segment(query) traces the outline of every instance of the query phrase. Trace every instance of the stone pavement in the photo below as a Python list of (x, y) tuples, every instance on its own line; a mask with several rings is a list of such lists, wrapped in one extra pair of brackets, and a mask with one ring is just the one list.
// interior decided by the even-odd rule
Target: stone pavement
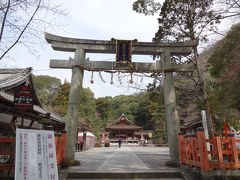
[[(80, 166), (71, 167), (66, 170), (62, 170), (61, 174), (62, 173), (76, 174), (74, 175), (77, 176), (77, 174), (82, 173), (81, 176), (85, 173), (117, 173), (136, 173), (140, 174), (144, 172), (145, 174), (156, 173), (160, 173), (167, 176), (167, 174), (176, 173), (180, 174), (180, 169), (178, 168), (169, 167), (165, 166), (165, 162), (169, 159), (169, 149), (166, 147), (141, 147), (137, 145), (130, 145), (122, 144), (122, 147), (120, 148), (116, 145), (111, 145), (111, 147), (106, 147), (96, 148), (90, 149), (86, 151), (76, 153), (76, 159), (80, 161)], [(179, 179), (178, 177), (174, 179)]]

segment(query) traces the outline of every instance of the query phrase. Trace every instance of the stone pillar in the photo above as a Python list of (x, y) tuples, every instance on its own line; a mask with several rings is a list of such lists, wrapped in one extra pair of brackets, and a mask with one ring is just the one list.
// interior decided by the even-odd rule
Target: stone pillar
[[(67, 131), (66, 140), (66, 162), (69, 166), (74, 165), (75, 161), (74, 159), (75, 157), (75, 152), (77, 137), (77, 127), (79, 123), (79, 117), (80, 97), (80, 92), (82, 89), (83, 75), (83, 71), (85, 71), (77, 66), (73, 66), (72, 70), (72, 74), (70, 91), (68, 105), (66, 121), (66, 133)], [(85, 53), (83, 49), (78, 49), (75, 51), (74, 60), (76, 65), (79, 64), (83, 64), (85, 59)]]
[[(167, 127), (168, 141), (170, 153), (170, 160), (165, 164), (175, 166), (178, 164), (179, 158), (178, 138), (179, 126), (179, 117), (177, 109), (175, 92), (174, 83), (173, 73), (171, 72), (165, 72), (164, 83), (164, 91), (165, 111), (166, 119), (167, 123)], [(163, 52), (161, 55), (161, 59), (163, 63), (163, 68), (165, 68), (171, 66), (171, 57), (170, 52)]]

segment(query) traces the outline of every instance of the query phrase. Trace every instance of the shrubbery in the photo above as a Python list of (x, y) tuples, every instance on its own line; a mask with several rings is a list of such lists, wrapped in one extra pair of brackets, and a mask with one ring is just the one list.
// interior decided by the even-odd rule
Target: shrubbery
[(106, 147), (110, 147), (110, 142), (105, 142), (104, 146)]

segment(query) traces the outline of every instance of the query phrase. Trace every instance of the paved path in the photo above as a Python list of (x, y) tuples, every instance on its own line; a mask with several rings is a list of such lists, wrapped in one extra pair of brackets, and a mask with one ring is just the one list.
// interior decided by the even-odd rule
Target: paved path
[(165, 166), (165, 162), (169, 159), (169, 149), (166, 147), (141, 147), (136, 145), (128, 146), (123, 144), (123, 145), (120, 149), (116, 146), (96, 148), (90, 149), (86, 151), (76, 153), (76, 159), (80, 161), (80, 166), (72, 167), (67, 171), (76, 172), (87, 172), (91, 171), (98, 172), (130, 172), (145, 171), (143, 172), (150, 171), (162, 171), (166, 170), (171, 171), (179, 171), (179, 169)]
[(108, 171), (115, 172), (130, 171), (134, 172), (139, 171), (145, 171), (149, 170), (149, 167), (146, 166), (141, 159), (137, 157), (132, 148), (128, 147), (123, 147), (121, 148), (115, 149), (115, 150), (98, 168), (97, 171), (104, 172)]

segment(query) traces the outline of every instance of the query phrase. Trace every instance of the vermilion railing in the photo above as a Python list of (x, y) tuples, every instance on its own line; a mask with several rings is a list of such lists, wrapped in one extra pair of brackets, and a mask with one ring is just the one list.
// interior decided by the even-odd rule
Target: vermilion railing
[(193, 136), (188, 136), (183, 134), (179, 134), (178, 138), (179, 142), (180, 156), (180, 163), (194, 167), (199, 167), (202, 171), (206, 171), (218, 169), (240, 169), (240, 139), (236, 139), (231, 133), (228, 137), (216, 136), (206, 140), (203, 129), (202, 128), (197, 131), (197, 135)]
[[(12, 159), (14, 160), (15, 152), (15, 141), (16, 141), (15, 137), (0, 137), (0, 147), (1, 145), (0, 152), (0, 157), (7, 156), (9, 157), (7, 162), (5, 163), (0, 163), (0, 172), (5, 171), (10, 171), (8, 170), (12, 167), (10, 166), (14, 166)], [(56, 135), (55, 138), (56, 151), (57, 165), (59, 165), (64, 162), (65, 158), (65, 151), (66, 137), (66, 133), (64, 132), (60, 134), (62, 135)]]

